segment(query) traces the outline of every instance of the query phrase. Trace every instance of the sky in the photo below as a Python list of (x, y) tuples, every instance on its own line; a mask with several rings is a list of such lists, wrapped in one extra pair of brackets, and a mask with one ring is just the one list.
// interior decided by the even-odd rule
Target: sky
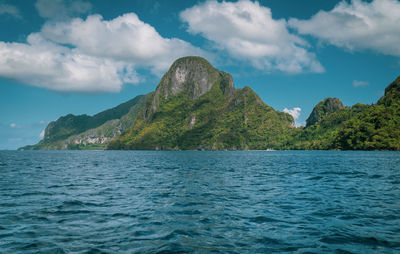
[(400, 0), (351, 1), (325, 0), (203, 1), (181, 0), (95, 0), (0, 0), (0, 149), (15, 149), (25, 145), (37, 143), (42, 137), (47, 124), (68, 113), (92, 115), (122, 103), (138, 95), (153, 91), (164, 73), (177, 58), (193, 55), (205, 57), (214, 67), (232, 74), (236, 88), (250, 86), (264, 102), (277, 110), (287, 112), (293, 116), (297, 126), (302, 126), (316, 104), (327, 97), (338, 97), (347, 107), (359, 102), (367, 104), (375, 103), (384, 93), (384, 89), (400, 74)]

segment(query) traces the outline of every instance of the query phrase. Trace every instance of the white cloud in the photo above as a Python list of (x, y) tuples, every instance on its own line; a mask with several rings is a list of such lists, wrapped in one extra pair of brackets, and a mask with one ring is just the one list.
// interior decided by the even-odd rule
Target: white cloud
[(299, 117), (301, 113), (301, 108), (297, 107), (295, 107), (292, 109), (284, 108), (283, 112), (290, 114), (294, 119), (295, 120), (297, 120)]
[(287, 28), (287, 23), (284, 19), (276, 20), (272, 18), (272, 14), (270, 9), (262, 6), (257, 2), (253, 2), (246, 0), (234, 3), (226, 2), (208, 1), (185, 10), (179, 15), (183, 21), (188, 23), (188, 32), (195, 34), (199, 34), (213, 42), (218, 49), (226, 50), (233, 57), (250, 61), (254, 66), (260, 69), (271, 70), (278, 70), (289, 73), (312, 72), (323, 72), (324, 70), (320, 63), (316, 59), (315, 55), (307, 50), (308, 45), (304, 40), (297, 36), (290, 33)]
[(16, 128), (17, 125), (15, 123), (11, 123), (10, 126), (12, 128)]
[(168, 68), (176, 58), (188, 55), (206, 55), (203, 51), (184, 41), (174, 38), (164, 38), (151, 26), (139, 20), (135, 13), (130, 13), (105, 22), (100, 15), (89, 16), (84, 20), (78, 18), (63, 22), (51, 22), (44, 25), (41, 32), (30, 34), (26, 43), (12, 43), (0, 42), (0, 76), (17, 80), (23, 83), (58, 91), (93, 92), (118, 92), (124, 83), (136, 83), (141, 80), (136, 71), (137, 67), (149, 68), (155, 73), (160, 74)]
[(42, 120), (38, 123), (41, 124), (45, 124), (46, 122)]
[(0, 76), (17, 80), (26, 84), (47, 88), (58, 91), (68, 91), (91, 92), (99, 91), (104, 92), (116, 92), (121, 89), (122, 83), (119, 73), (123, 71), (125, 65), (111, 59), (95, 57), (80, 53), (78, 50), (60, 46), (43, 38), (41, 34), (36, 33), (28, 36), (27, 43), (8, 43), (0, 42)]
[(45, 134), (45, 130), (42, 130), (40, 134), (39, 133), (39, 137), (43, 138)]
[(91, 3), (85, 1), (77, 0), (38, 0), (35, 4), (36, 9), (38, 10), (40, 16), (44, 18), (59, 20), (66, 19), (78, 15), (87, 13), (92, 7)]
[(104, 57), (108, 57), (116, 60), (139, 63), (143, 65), (151, 66), (155, 73), (167, 70), (171, 63), (177, 58), (188, 55), (205, 55), (203, 51), (182, 40), (175, 38), (163, 38), (152, 26), (141, 21), (135, 13), (128, 13), (106, 22), (100, 15), (91, 15), (85, 20), (77, 18), (67, 22), (49, 23), (43, 26), (42, 33), (45, 37), (57, 43), (73, 45), (83, 52), (93, 56)]
[(304, 126), (304, 123), (300, 122), (298, 122), (298, 120), (300, 116), (301, 112), (301, 108), (299, 107), (295, 107), (291, 109), (285, 108), (284, 108), (283, 112), (290, 114), (293, 118), (295, 122), (295, 126), (297, 127), (302, 126)]
[(0, 15), (7, 14), (19, 19), (22, 18), (22, 17), (18, 8), (12, 5), (1, 3), (0, 4)]
[(320, 11), (308, 20), (289, 19), (289, 25), (294, 28), (297, 29), (299, 33), (311, 35), (333, 45), (351, 50), (361, 50), (370, 49), (387, 55), (400, 56), (400, 2), (396, 0), (375, 0), (371, 2), (363, 2), (359, 0), (353, 0), (350, 4), (343, 0), (330, 11)]
[(369, 84), (369, 83), (365, 81), (361, 81), (355, 80), (353, 82), (353, 86), (355, 87), (364, 86), (368, 86)]

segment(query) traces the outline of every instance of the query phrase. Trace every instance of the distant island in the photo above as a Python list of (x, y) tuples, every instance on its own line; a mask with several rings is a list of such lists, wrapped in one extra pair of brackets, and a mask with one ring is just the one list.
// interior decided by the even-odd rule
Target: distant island
[(327, 98), (317, 104), (308, 118), (305, 127), (295, 127), (293, 117), (286, 113), (278, 111), (265, 104), (250, 87), (235, 89), (232, 76), (215, 68), (206, 60), (200, 57), (184, 57), (175, 61), (161, 80), (155, 91), (145, 95), (140, 95), (129, 101), (93, 116), (83, 115), (76, 116), (71, 114), (62, 117), (46, 126), (44, 138), (36, 145), (23, 147), (19, 150), (88, 149), (159, 150), (186, 150), (193, 149), (216, 150), (264, 150), (268, 149), (329, 150), (400, 150), (400, 76), (385, 89), (385, 94), (374, 105), (356, 104), (350, 107), (344, 106), (338, 98)]

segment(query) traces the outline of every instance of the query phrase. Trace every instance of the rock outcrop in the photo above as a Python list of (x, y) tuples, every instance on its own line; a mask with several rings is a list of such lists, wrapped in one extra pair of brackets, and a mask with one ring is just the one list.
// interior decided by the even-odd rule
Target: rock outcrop
[(293, 117), (288, 114), (276, 111), (271, 107), (265, 105), (255, 92), (249, 87), (235, 89), (233, 81), (230, 75), (211, 66), (205, 59), (198, 57), (185, 57), (175, 61), (168, 72), (164, 75), (147, 107), (143, 109), (143, 114), (139, 114), (132, 127), (120, 136), (110, 142), (108, 149), (142, 149), (157, 150), (164, 149), (168, 150), (177, 149), (209, 149), (218, 150), (227, 149), (231, 150), (242, 149), (259, 149), (278, 148), (279, 143), (287, 137), (294, 123)]
[(379, 99), (378, 104), (383, 104), (387, 106), (389, 106), (394, 102), (398, 102), (400, 99), (400, 76), (395, 80), (394, 80), (390, 85), (386, 87), (384, 96), (383, 97)]
[(62, 117), (47, 126), (44, 138), (36, 145), (24, 147), (20, 149), (111, 149), (164, 150), (197, 149), (217, 150), (268, 149), (302, 149), (379, 150), (400, 150), (400, 76), (385, 89), (385, 95), (375, 104), (367, 105), (358, 103), (351, 107), (344, 107), (339, 98), (327, 98), (316, 105), (306, 122), (306, 127), (294, 127), (293, 117), (286, 113), (277, 111), (265, 104), (257, 94), (249, 87), (235, 89), (232, 76), (213, 67), (205, 59), (198, 57), (185, 57), (175, 61), (159, 83), (155, 91), (143, 96), (139, 96), (114, 108), (102, 112), (93, 116), (84, 115), (76, 116), (70, 114)]
[(168, 72), (164, 75), (155, 92), (151, 107), (151, 113), (156, 112), (160, 103), (176, 95), (183, 93), (191, 99), (194, 100), (198, 98), (211, 90), (211, 89), (216, 83), (220, 84), (223, 91), (227, 96), (232, 96), (234, 89), (233, 81), (231, 75), (216, 69), (206, 60), (200, 57), (191, 56), (178, 59), (173, 63)]
[(312, 126), (313, 125), (320, 121), (326, 116), (329, 114), (337, 111), (344, 108), (344, 107), (341, 101), (337, 98), (327, 98), (317, 104), (306, 121), (306, 127)]
[(130, 100), (115, 107), (99, 113), (93, 116), (89, 116), (85, 114), (76, 116), (71, 114), (60, 117), (58, 120), (50, 122), (46, 128), (44, 137), (38, 144), (21, 148), (25, 150), (29, 150), (44, 149), (48, 150), (59, 149), (104, 149), (111, 139), (119, 135), (131, 126), (138, 112), (142, 109), (144, 104), (147, 99), (147, 96), (140, 95), (131, 100)]

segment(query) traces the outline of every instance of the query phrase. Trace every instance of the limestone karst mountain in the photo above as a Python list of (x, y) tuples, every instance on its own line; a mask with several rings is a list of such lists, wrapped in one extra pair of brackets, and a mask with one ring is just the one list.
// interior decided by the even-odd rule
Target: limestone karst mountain
[(344, 108), (344, 107), (341, 101), (337, 98), (326, 98), (315, 106), (313, 110), (310, 115), (306, 121), (306, 127), (313, 125), (321, 120), (326, 116), (329, 114), (337, 111)]
[(185, 57), (176, 60), (162, 78), (155, 91), (148, 94), (139, 96), (114, 108), (102, 112), (93, 116), (83, 115), (69, 115), (61, 117), (47, 126), (44, 138), (36, 145), (24, 147), (20, 149), (146, 149), (153, 150), (202, 149), (218, 150), (253, 149), (333, 149), (352, 150), (356, 149), (367, 150), (400, 150), (400, 77), (387, 87), (384, 96), (374, 105), (356, 104), (352, 107), (344, 106), (338, 98), (327, 98), (317, 104), (308, 118), (306, 127), (294, 127), (293, 117), (288, 114), (277, 111), (265, 104), (250, 87), (236, 89), (231, 75), (215, 68), (206, 60), (200, 57)]
[(148, 104), (139, 114), (131, 128), (110, 142), (109, 149), (255, 149), (278, 148), (284, 136), (288, 135), (294, 123), (292, 116), (288, 114), (276, 111), (272, 108), (264, 104), (251, 88), (247, 87), (235, 90), (232, 78), (229, 74), (219, 71), (210, 65), (205, 59), (198, 57), (185, 57), (176, 61), (162, 79), (155, 92), (149, 98)]

